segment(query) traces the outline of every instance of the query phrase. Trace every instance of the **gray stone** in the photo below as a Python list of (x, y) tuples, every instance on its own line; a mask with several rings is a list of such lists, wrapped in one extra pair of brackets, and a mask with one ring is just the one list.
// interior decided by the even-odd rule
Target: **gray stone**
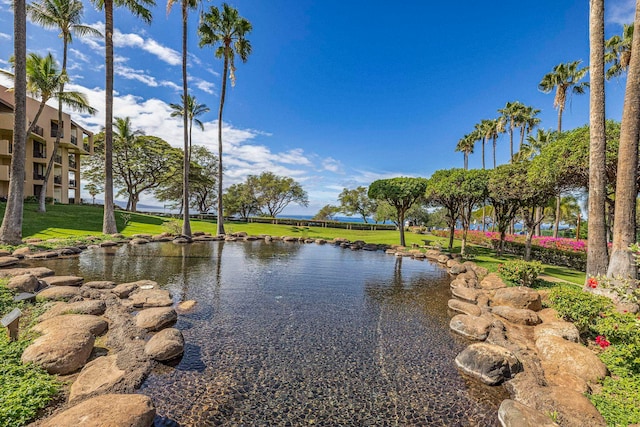
[(478, 290), (467, 288), (457, 287), (451, 289), (452, 294), (457, 298), (470, 302), (475, 302), (478, 297), (480, 293)]
[(470, 339), (482, 341), (487, 338), (491, 326), (491, 322), (481, 317), (464, 314), (458, 314), (451, 319), (450, 324), (450, 328), (454, 331)]
[(559, 425), (554, 422), (548, 416), (541, 412), (513, 400), (507, 399), (502, 402), (498, 411), (498, 418), (503, 427), (553, 427)]
[(510, 378), (522, 370), (522, 366), (520, 362), (512, 352), (502, 347), (496, 345), (484, 343), (473, 343), (464, 350), (455, 358), (455, 362), (459, 369), (465, 373), (480, 380), (484, 383), (490, 385), (497, 385)]
[(531, 326), (539, 324), (541, 321), (536, 312), (526, 309), (519, 309), (506, 306), (497, 306), (492, 308), (491, 312), (513, 323), (522, 325), (526, 325)]
[(456, 275), (461, 274), (466, 272), (466, 266), (465, 266), (462, 264), (454, 264), (456, 265), (452, 265), (449, 269), (449, 273), (453, 275)]
[(557, 371), (570, 373), (587, 382), (595, 383), (604, 378), (608, 372), (606, 367), (602, 361), (590, 350), (580, 344), (572, 342), (556, 336), (543, 336), (534, 341), (541, 360), (549, 365), (553, 370), (553, 366), (557, 367)]
[(88, 399), (44, 421), (41, 427), (62, 427), (71, 426), (94, 427), (116, 426), (129, 427), (152, 427), (156, 411), (149, 397), (139, 394), (107, 394)]
[(1, 256), (0, 259), (0, 267), (4, 267), (11, 266), (17, 264), (20, 260), (19, 258), (10, 256)]
[(28, 259), (44, 259), (55, 258), (59, 256), (58, 252), (54, 251), (39, 251), (37, 252), (31, 252), (27, 254), (25, 254), (25, 258)]
[(114, 241), (106, 240), (108, 241), (104, 241), (99, 244), (100, 247), (113, 247), (118, 245), (118, 243)]
[(54, 275), (53, 270), (45, 267), (34, 267), (30, 268), (20, 268), (0, 269), (0, 278), (8, 278), (21, 275), (31, 274), (39, 278), (47, 277)]
[(136, 326), (151, 331), (155, 331), (163, 329), (175, 323), (177, 319), (177, 313), (172, 307), (158, 307), (156, 308), (149, 308), (141, 311), (135, 316)]
[(21, 359), (23, 363), (27, 363), (31, 362), (41, 367), (46, 370), (51, 374), (65, 375), (80, 369), (86, 362), (92, 352), (95, 338), (94, 335), (87, 331), (56, 329), (34, 340), (32, 344), (27, 347), (23, 353)]
[(175, 358), (183, 354), (184, 350), (184, 339), (182, 333), (178, 329), (172, 328), (167, 328), (157, 333), (149, 340), (145, 346), (144, 353), (153, 359), (159, 361), (167, 361)]
[(477, 305), (456, 299), (450, 299), (448, 302), (448, 307), (452, 310), (456, 312), (473, 316), (481, 316), (481, 309)]
[(52, 276), (41, 279), (49, 286), (80, 286), (84, 280), (82, 277), (74, 276)]
[(115, 287), (111, 290), (115, 295), (122, 299), (128, 297), (133, 291), (137, 290), (139, 286), (137, 282), (133, 282), (129, 283), (126, 283), (120, 284)]
[(537, 340), (542, 337), (549, 336), (556, 336), (572, 342), (579, 342), (580, 336), (579, 332), (576, 326), (572, 323), (558, 320), (558, 321), (539, 324), (534, 329), (534, 339)]
[(94, 289), (112, 289), (116, 287), (116, 283), (111, 281), (92, 281), (84, 283), (84, 286)]
[(85, 365), (78, 377), (71, 386), (69, 398), (70, 403), (94, 393), (103, 393), (110, 389), (124, 378), (126, 372), (117, 366), (117, 355), (110, 355), (97, 358)]
[(150, 241), (144, 238), (134, 238), (128, 243), (131, 245), (142, 245), (150, 243), (148, 242)]
[(7, 285), (8, 288), (17, 292), (24, 292), (33, 293), (39, 288), (40, 284), (38, 279), (34, 275), (30, 274), (25, 274), (27, 275), (15, 276), (10, 279)]
[(170, 292), (166, 290), (156, 289), (151, 289), (147, 290), (139, 290), (128, 297), (134, 307), (140, 308), (161, 307), (165, 307), (173, 305), (173, 301)]
[(39, 321), (43, 321), (60, 315), (71, 314), (81, 314), (94, 315), (98, 316), (104, 314), (106, 307), (105, 302), (100, 300), (82, 300), (84, 301), (71, 302), (73, 303), (58, 302), (39, 317)]
[(519, 286), (517, 287), (512, 287), (497, 289), (491, 301), (492, 301), (491, 306), (497, 306), (502, 305), (522, 309), (528, 309), (534, 311), (540, 311), (542, 308), (540, 294), (536, 291), (526, 287)]
[(57, 286), (53, 287), (50, 287), (41, 291), (37, 294), (36, 299), (41, 301), (44, 300), (67, 301), (75, 297), (80, 296), (80, 288), (73, 286)]

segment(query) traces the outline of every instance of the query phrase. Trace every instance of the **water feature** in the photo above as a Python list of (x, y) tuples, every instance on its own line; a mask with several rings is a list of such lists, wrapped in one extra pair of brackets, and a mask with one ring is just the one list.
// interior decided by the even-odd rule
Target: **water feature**
[(62, 273), (82, 275), (87, 280), (112, 280), (119, 282), (150, 278), (171, 291), (176, 301), (193, 299), (199, 302), (193, 312), (181, 315), (176, 327), (182, 330), (187, 344), (184, 357), (173, 366), (159, 366), (144, 383), (141, 392), (152, 398), (158, 410), (157, 425), (225, 425), (272, 426), (327, 425), (384, 426), (398, 425), (497, 426), (497, 406), (506, 396), (502, 388), (490, 388), (462, 377), (455, 368), (453, 359), (468, 343), (448, 330), (447, 301), (450, 297), (448, 275), (430, 262), (392, 257), (381, 252), (352, 251), (331, 246), (254, 242), (215, 242), (178, 246), (169, 243), (91, 250), (76, 257), (38, 263)]

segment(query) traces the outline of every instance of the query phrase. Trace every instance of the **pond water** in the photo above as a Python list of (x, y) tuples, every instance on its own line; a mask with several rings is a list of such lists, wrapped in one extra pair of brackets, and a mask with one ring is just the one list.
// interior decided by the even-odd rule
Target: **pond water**
[(59, 273), (81, 275), (87, 280), (112, 280), (118, 283), (150, 278), (172, 292), (175, 302), (192, 299), (199, 302), (194, 311), (180, 316), (176, 327), (182, 330), (186, 341), (185, 356), (172, 366), (159, 366), (145, 382), (140, 392), (152, 398), (159, 414), (155, 425), (296, 426), (304, 425), (385, 426), (400, 425), (497, 426), (497, 407), (506, 394), (501, 387), (489, 388), (459, 375), (453, 359), (469, 343), (448, 330), (449, 277), (442, 269), (428, 262), (393, 257), (380, 252), (353, 251), (336, 247), (260, 241), (256, 242), (210, 242), (179, 246), (168, 243), (85, 251), (78, 257), (39, 262)]

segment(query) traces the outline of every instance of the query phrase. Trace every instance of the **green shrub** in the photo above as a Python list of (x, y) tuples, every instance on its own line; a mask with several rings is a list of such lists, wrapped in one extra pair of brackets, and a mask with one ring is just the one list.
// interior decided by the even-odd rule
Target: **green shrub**
[(162, 226), (165, 231), (173, 235), (180, 235), (182, 232), (182, 222), (178, 220), (174, 219), (164, 222)]
[(640, 376), (640, 345), (636, 344), (617, 344), (608, 347), (606, 350), (599, 355), (600, 359), (605, 363), (612, 374), (623, 377), (636, 376)]
[(596, 322), (592, 330), (598, 335), (605, 336), (612, 344), (629, 343), (636, 343), (640, 344), (640, 320), (630, 313), (620, 313), (616, 311), (612, 311), (603, 314)]
[(552, 307), (556, 309), (561, 317), (568, 321), (573, 322), (580, 331), (586, 332), (590, 326), (594, 325), (596, 320), (600, 318), (600, 314), (609, 311), (613, 306), (612, 302), (606, 297), (595, 295), (585, 292), (580, 288), (572, 286), (560, 286), (549, 292), (549, 297)]
[(622, 377), (618, 378), (606, 377), (603, 382), (603, 386), (600, 393), (589, 396), (592, 402), (605, 419), (608, 425), (613, 426), (626, 426), (632, 424), (640, 423), (640, 395), (640, 376)]
[(498, 272), (503, 279), (518, 285), (527, 286), (531, 286), (540, 273), (544, 271), (542, 264), (538, 261), (527, 261), (516, 259), (518, 260), (509, 260), (502, 264), (498, 268)]

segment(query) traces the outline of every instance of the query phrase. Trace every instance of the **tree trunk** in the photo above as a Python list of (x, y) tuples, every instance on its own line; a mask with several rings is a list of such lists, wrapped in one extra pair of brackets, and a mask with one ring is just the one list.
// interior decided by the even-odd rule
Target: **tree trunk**
[(557, 197), (556, 195), (556, 205), (555, 218), (554, 223), (553, 238), (558, 238), (558, 234), (560, 221), (561, 211), (561, 196), (559, 193)]
[(557, 124), (558, 132), (561, 133), (562, 131), (562, 122), (563, 106), (559, 106), (558, 111), (558, 117)]
[[(604, 49), (604, 0), (590, 0), (590, 64), (589, 68), (590, 78), (590, 124), (588, 216), (589, 224), (586, 278), (606, 274), (608, 261), (605, 218), (606, 180), (606, 143), (605, 120)], [(575, 239), (579, 239), (580, 223), (580, 216), (579, 214)], [(585, 290), (591, 290), (585, 283)]]
[(536, 210), (536, 222), (537, 224), (535, 228), (535, 233), (537, 236), (541, 236), (541, 224), (543, 217), (543, 207), (537, 207)]
[(468, 170), (468, 154), (465, 150), (464, 155), (464, 169), (467, 170)]
[[(637, 192), (636, 178), (638, 161), (638, 142), (640, 135), (640, 37), (633, 37), (630, 62), (628, 70), (619, 146), (616, 188), (615, 209), (612, 252), (607, 275), (614, 278), (635, 279), (637, 275), (637, 269), (629, 245), (635, 242), (635, 216)], [(640, 0), (636, 0), (635, 27), (640, 29)]]
[(11, 162), (11, 174), (6, 207), (0, 231), (0, 243), (15, 245), (22, 243), (22, 233), (26, 144), (27, 140), (26, 123), (26, 9), (24, 0), (13, 0), (14, 22), (14, 56), (15, 72), (14, 97), (13, 156)]
[(134, 195), (131, 199), (131, 212), (137, 212), (137, 204), (139, 197), (138, 195)]
[(399, 227), (400, 233), (400, 245), (404, 247), (406, 245), (404, 229), (404, 222), (405, 212), (402, 210), (398, 210)]
[(530, 261), (531, 259), (531, 251), (533, 232), (533, 227), (531, 228), (527, 227), (527, 232), (525, 244), (525, 253), (524, 260), (526, 261)]
[(486, 143), (484, 136), (482, 139), (482, 169), (485, 169), (485, 141)]
[(461, 247), (461, 254), (463, 257), (466, 253), (467, 235), (468, 230), (468, 226), (463, 226), (462, 234)]
[[(53, 169), (54, 157), (59, 147), (62, 131), (61, 126), (63, 122), (63, 114), (62, 109), (63, 105), (61, 96), (64, 91), (64, 81), (60, 86), (60, 91), (58, 97), (58, 130), (51, 155), (51, 159), (49, 161), (44, 175), (43, 184), (43, 189), (39, 197), (39, 203), (38, 212), (42, 213), (46, 212), (46, 191), (48, 182), (52, 169)], [(67, 65), (68, 35), (65, 33), (63, 37), (63, 53), (62, 74), (66, 73)]]
[(505, 234), (505, 230), (503, 229), (501, 230), (500, 231), (500, 239), (497, 250), (497, 254), (498, 256), (502, 256), (504, 250)]
[(189, 212), (189, 188), (190, 148), (188, 130), (188, 106), (187, 63), (187, 25), (188, 21), (187, 4), (187, 0), (182, 0), (182, 66), (183, 88), (183, 127), (184, 149), (183, 172), (183, 220), (182, 235), (191, 237), (191, 230)]
[(448, 248), (449, 252), (452, 252), (453, 248), (454, 235), (455, 231), (455, 221), (454, 223), (450, 224), (450, 231)]
[[(227, 46), (225, 50), (221, 92), (219, 113), (218, 118), (218, 192), (217, 215), (217, 234), (221, 235), (225, 234), (223, 217), (222, 184), (223, 175), (222, 152), (222, 121), (224, 104), (226, 92), (226, 82), (228, 70), (228, 51), (229, 47)], [(405, 237), (404, 236), (401, 230), (401, 238)]]
[(520, 130), (520, 137), (519, 152), (521, 152), (524, 144), (525, 130), (525, 126), (527, 125), (523, 125)]
[(513, 136), (514, 130), (513, 121), (513, 117), (511, 120), (510, 133), (509, 131), (510, 139), (510, 163), (513, 163), (514, 152), (513, 151)]
[(493, 140), (493, 169), (497, 168), (496, 167), (496, 155), (497, 143), (497, 139), (494, 135)]
[(105, 198), (104, 203), (103, 234), (112, 234), (117, 233), (117, 227), (115, 219), (113, 185), (113, 163), (112, 159), (113, 143), (113, 63), (114, 59), (113, 52), (113, 0), (104, 0), (105, 18), (105, 74), (106, 78), (105, 87), (105, 138), (104, 143), (105, 165), (105, 186), (104, 190)]

